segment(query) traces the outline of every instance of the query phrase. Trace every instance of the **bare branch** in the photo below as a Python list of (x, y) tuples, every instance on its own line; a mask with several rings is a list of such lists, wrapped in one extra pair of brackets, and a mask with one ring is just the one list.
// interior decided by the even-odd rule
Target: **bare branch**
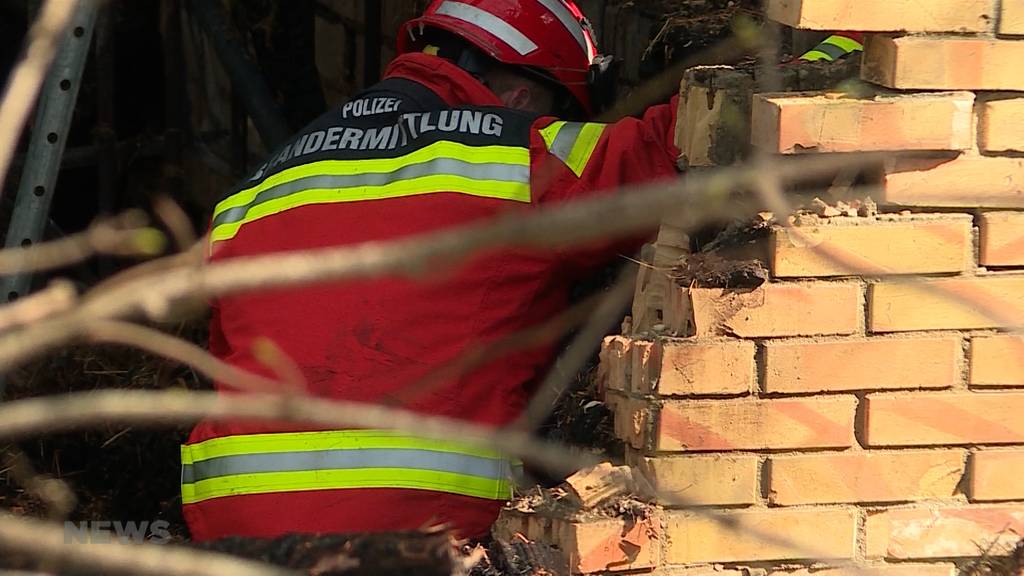
[(127, 544), (101, 544), (73, 545), (65, 542), (65, 529), (61, 526), (0, 512), (0, 549), (44, 560), (53, 564), (105, 575), (152, 576), (298, 576), (295, 572), (259, 563), (219, 554), (171, 546)]
[(8, 87), (0, 104), (0, 183), (4, 180), (17, 147), (20, 141), (20, 137), (44, 80), (60, 44), (60, 40), (78, 4), (78, 0), (46, 0), (40, 10), (39, 16), (29, 32), (29, 41), (24, 57), (13, 71), (8, 82)]
[(88, 337), (95, 341), (119, 344), (138, 348), (192, 367), (212, 379), (241, 390), (265, 392), (275, 392), (286, 391), (290, 388), (286, 383), (273, 380), (247, 372), (220, 360), (195, 344), (150, 328), (119, 321), (97, 321), (89, 324), (86, 333)]
[(536, 440), (526, 433), (498, 430), (456, 419), (428, 415), (366, 403), (330, 400), (310, 397), (261, 394), (219, 394), (215, 392), (102, 390), (20, 400), (0, 404), (0, 438), (19, 439), (30, 435), (73, 430), (108, 421), (144, 426), (192, 423), (204, 418), (219, 420), (267, 420), (329, 426), (335, 428), (387, 428), (415, 434), (421, 437), (436, 439), (458, 438), (461, 442), (492, 447), (509, 455), (536, 462), (557, 473), (568, 473), (580, 467), (596, 465), (595, 459), (582, 456), (571, 461), (566, 459), (566, 451), (560, 446)]
[(521, 416), (517, 424), (530, 431), (543, 423), (567, 388), (567, 384), (585, 365), (593, 356), (603, 337), (607, 334), (609, 325), (619, 318), (622, 310), (632, 299), (637, 276), (635, 267), (629, 266), (621, 272), (613, 286), (604, 294), (599, 306), (547, 374), (538, 390)]
[(48, 270), (76, 264), (98, 254), (106, 254), (130, 257), (152, 257), (163, 251), (165, 242), (162, 232), (147, 226), (148, 220), (143, 212), (129, 211), (117, 217), (99, 221), (83, 232), (48, 242), (20, 248), (11, 248), (0, 251), (0, 275), (7, 275)]

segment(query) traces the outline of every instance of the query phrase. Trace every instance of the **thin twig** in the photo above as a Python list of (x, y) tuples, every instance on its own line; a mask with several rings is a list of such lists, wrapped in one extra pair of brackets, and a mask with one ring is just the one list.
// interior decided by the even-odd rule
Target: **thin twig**
[(98, 342), (114, 343), (138, 348), (192, 367), (212, 379), (240, 390), (263, 392), (281, 392), (295, 389), (288, 383), (280, 382), (247, 372), (218, 359), (199, 346), (177, 337), (166, 334), (157, 330), (125, 322), (113, 321), (94, 321), (88, 326), (86, 334), (91, 339)]
[(446, 417), (428, 415), (366, 403), (323, 399), (303, 396), (254, 393), (230, 394), (202, 391), (99, 390), (20, 400), (0, 404), (0, 438), (18, 439), (37, 434), (75, 430), (102, 422), (116, 422), (140, 427), (147, 426), (191, 423), (203, 418), (215, 420), (269, 421), (319, 425), (334, 428), (387, 428), (406, 432), (430, 439), (458, 439), (466, 443), (491, 447), (509, 455), (538, 463), (555, 473), (569, 473), (581, 467), (594, 465), (598, 462), (590, 456), (567, 460), (564, 447), (537, 440), (525, 433), (496, 429)]
[(161, 232), (149, 227), (145, 214), (139, 211), (129, 211), (119, 216), (99, 221), (82, 232), (59, 239), (26, 247), (10, 248), (0, 251), (0, 276), (51, 270), (79, 263), (98, 254), (132, 257), (152, 257), (163, 251), (165, 241)]
[(637, 274), (635, 266), (627, 266), (620, 274), (610, 289), (604, 294), (600, 304), (557, 361), (549, 370), (538, 390), (519, 419), (518, 425), (527, 430), (532, 430), (544, 422), (567, 389), (569, 382), (586, 364), (592, 358), (602, 339), (608, 332), (610, 324), (621, 318), (621, 311), (630, 301), (634, 293)]
[(44, 475), (36, 471), (30, 460), (21, 449), (15, 446), (9, 446), (3, 456), (4, 469), (9, 477), (31, 494), (41, 500), (46, 507), (50, 518), (54, 520), (64, 520), (77, 504), (77, 499), (73, 491), (61, 480)]
[(605, 294), (597, 294), (573, 304), (567, 309), (541, 323), (516, 332), (487, 345), (471, 348), (451, 362), (432, 371), (416, 381), (404, 387), (391, 398), (389, 403), (397, 405), (406, 405), (431, 392), (439, 386), (449, 383), (479, 367), (489, 362), (514, 352), (552, 342), (586, 320), (594, 311)]

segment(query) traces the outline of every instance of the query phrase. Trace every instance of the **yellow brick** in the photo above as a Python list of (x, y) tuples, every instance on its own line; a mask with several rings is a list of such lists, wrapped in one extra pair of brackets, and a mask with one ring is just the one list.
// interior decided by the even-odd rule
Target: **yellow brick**
[(771, 571), (767, 576), (955, 576), (957, 572), (954, 564), (947, 563), (931, 564), (906, 564), (856, 566), (855, 567), (815, 570), (802, 569), (794, 571)]
[(497, 537), (509, 542), (519, 533), (529, 539), (555, 547), (562, 555), (572, 574), (588, 574), (597, 572), (651, 569), (661, 563), (662, 518), (657, 514), (628, 523), (620, 518), (592, 518), (584, 520), (539, 513), (528, 513), (505, 509), (495, 523), (492, 531)]
[(764, 390), (769, 393), (812, 393), (816, 392), (879, 389), (949, 388), (960, 381), (960, 361), (962, 339), (957, 336), (918, 338), (871, 338), (821, 342), (808, 340), (770, 341), (765, 343)]
[(971, 386), (977, 387), (994, 386), (1024, 386), (1024, 336), (1003, 335), (999, 336), (974, 337), (971, 342), (970, 379)]
[(748, 292), (719, 289), (689, 289), (689, 297), (692, 309), (692, 317), (697, 336), (737, 336), (743, 338), (845, 334), (853, 334), (860, 329), (861, 303), (861, 284), (854, 282), (802, 282), (798, 283), (770, 283)]
[(774, 277), (800, 277), (856, 275), (917, 274), (965, 271), (972, 266), (972, 218), (964, 215), (959, 217), (931, 218), (914, 217), (900, 218), (895, 221), (878, 221), (871, 219), (842, 219), (819, 226), (804, 226), (773, 229), (771, 241), (771, 270)]
[(829, 453), (792, 456), (774, 456), (770, 458), (770, 499), (773, 504), (787, 506), (806, 504), (898, 502), (952, 497), (965, 468), (965, 452), (960, 450), (924, 451)]
[(755, 346), (754, 342), (735, 340), (723, 340), (712, 342), (699, 342), (680, 340), (663, 340), (658, 343), (654, 352), (655, 359), (647, 369), (643, 371), (637, 390), (642, 393), (657, 393), (663, 395), (733, 395), (750, 393), (755, 382), (754, 365)]
[(1007, 35), (1024, 35), (1024, 0), (1002, 0), (998, 32)]
[(659, 497), (659, 503), (668, 506), (713, 505), (747, 505), (755, 503), (757, 495), (757, 473), (758, 457), (753, 455), (736, 455), (714, 454), (714, 455), (634, 457), (630, 463), (643, 473), (655, 488), (670, 498)]
[(871, 285), (868, 292), (869, 306), (869, 329), (874, 332), (888, 332), (920, 330), (990, 328), (1024, 326), (1024, 275), (993, 275), (965, 278), (915, 280), (902, 283), (883, 283)]
[(869, 512), (866, 523), (867, 557), (872, 558), (909, 559), (977, 557), (980, 551), (990, 547), (994, 550), (1010, 550), (1020, 539), (1020, 534), (1024, 533), (1024, 506), (966, 506), (939, 508), (905, 509), (893, 509), (881, 512)]
[(922, 32), (984, 32), (990, 30), (993, 17), (992, 3), (987, 0), (929, 0), (928, 9), (922, 9), (917, 0), (766, 0), (765, 9), (769, 18), (795, 28), (821, 30), (850, 30), (880, 32), (895, 31)]
[(980, 146), (982, 150), (989, 152), (1024, 151), (1024, 98), (988, 101), (982, 106), (980, 128)]
[(831, 396), (825, 397), (762, 400), (757, 399), (665, 401), (662, 405), (655, 427), (656, 449), (670, 451), (705, 451), (850, 447), (853, 443), (853, 421), (857, 400), (854, 396)]
[(1024, 208), (1024, 159), (962, 155), (952, 160), (935, 160), (897, 161), (885, 172), (881, 203), (910, 206), (959, 207)]
[[(856, 511), (848, 509), (817, 508), (813, 509), (771, 509), (715, 513), (723, 522), (696, 512), (666, 512), (666, 535), (669, 541), (664, 555), (668, 563), (746, 562), (751, 561), (850, 558), (854, 552), (856, 525)], [(772, 541), (771, 537), (778, 537), (786, 542)]]
[(1013, 40), (998, 40), (979, 37), (906, 36), (895, 38), (873, 35), (867, 38), (862, 69), (862, 79), (891, 88), (928, 90), (1024, 90), (1024, 76), (1018, 66), (1008, 66), (1007, 62), (1024, 62), (1024, 42)]
[(1024, 212), (986, 212), (979, 217), (979, 225), (981, 237), (980, 252), (980, 265), (997, 267), (1004, 266), (1024, 266)]
[(969, 488), (969, 495), (972, 501), (989, 501), (1024, 500), (1024, 485), (1021, 481), (1024, 476), (1024, 450), (1016, 449), (1012, 450), (984, 450), (976, 452), (971, 456), (971, 470)]
[(868, 446), (914, 446), (1024, 443), (1024, 393), (1014, 392), (984, 393), (885, 394), (868, 395), (865, 401), (864, 441)]
[(787, 154), (810, 150), (818, 152), (832, 152), (918, 150), (967, 150), (973, 145), (973, 94), (968, 91), (944, 94), (923, 94), (892, 96), (878, 96), (871, 99), (859, 99), (824, 95), (762, 94), (754, 96), (752, 114), (752, 143), (765, 150)]

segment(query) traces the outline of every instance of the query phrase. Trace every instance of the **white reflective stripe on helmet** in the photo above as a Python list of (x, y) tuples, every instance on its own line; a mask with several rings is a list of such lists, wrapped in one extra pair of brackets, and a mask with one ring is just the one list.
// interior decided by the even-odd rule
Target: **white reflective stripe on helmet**
[(581, 24), (567, 7), (559, 0), (540, 0), (538, 1), (557, 17), (557, 18), (576, 40), (584, 52), (585, 57), (589, 63), (592, 59), (592, 52)]
[(526, 55), (538, 49), (537, 45), (526, 36), (506, 22), (486, 11), (471, 5), (461, 2), (446, 0), (437, 9), (435, 13), (457, 19), (479, 27), (496, 37), (509, 46), (521, 55)]

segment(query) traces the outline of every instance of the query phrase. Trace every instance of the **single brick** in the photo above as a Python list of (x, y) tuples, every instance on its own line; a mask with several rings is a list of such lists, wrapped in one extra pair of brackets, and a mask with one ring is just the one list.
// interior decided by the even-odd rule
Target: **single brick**
[(799, 569), (795, 571), (777, 571), (769, 572), (767, 576), (955, 576), (957, 572), (955, 564), (945, 563), (937, 564), (904, 564), (859, 566), (847, 568), (839, 568), (818, 570)]
[(1007, 66), (1008, 62), (1024, 61), (1024, 42), (971, 37), (913, 36), (893, 37), (873, 35), (867, 38), (861, 74), (864, 80), (891, 88), (906, 89), (967, 90), (1024, 90), (1024, 76), (1016, 66)]
[(1024, 1), (1020, 0), (1002, 0), (999, 21), (998, 33), (1008, 35), (1024, 35)]
[(967, 150), (973, 145), (973, 110), (974, 96), (970, 91), (944, 94), (923, 94), (892, 96), (878, 96), (871, 99), (862, 99), (825, 95), (760, 94), (754, 96), (752, 112), (752, 144), (768, 151), (787, 154), (810, 150), (821, 152), (842, 152), (892, 150)]
[(572, 574), (586, 574), (609, 571), (620, 571), (655, 568), (661, 562), (662, 519), (657, 513), (628, 522), (617, 518), (599, 518), (583, 520), (504, 509), (492, 529), (495, 536), (506, 541), (512, 541), (516, 534), (521, 534), (530, 540), (550, 545), (558, 549)]
[(994, 336), (976, 337), (971, 340), (970, 383), (974, 387), (997, 386), (1024, 386), (1024, 336), (1006, 335)]
[(902, 389), (949, 388), (960, 381), (959, 359), (963, 342), (959, 336), (941, 336), (917, 338), (872, 338), (824, 342), (816, 341), (775, 341), (765, 343), (764, 390), (769, 393), (807, 393), (875, 389)]
[(755, 381), (754, 342), (735, 340), (723, 340), (712, 342), (696, 342), (680, 340), (664, 340), (659, 342), (653, 355), (654, 361), (643, 367), (637, 390), (642, 393), (657, 393), (663, 395), (733, 395), (750, 393)]
[[(682, 511), (666, 512), (666, 535), (668, 542), (664, 557), (668, 563), (742, 562), (755, 561), (839, 558), (851, 558), (854, 552), (856, 527), (856, 511), (849, 509), (818, 508), (814, 509), (767, 509), (717, 513), (727, 524), (703, 514)], [(764, 537), (782, 536), (785, 542), (771, 540)]]
[(1024, 98), (987, 101), (982, 105), (980, 128), (980, 146), (982, 150), (989, 152), (1024, 151)]
[(981, 237), (980, 252), (980, 263), (984, 266), (1024, 266), (1024, 212), (987, 212), (982, 214), (979, 219), (979, 225)]
[(963, 272), (973, 266), (972, 249), (972, 219), (967, 215), (937, 219), (914, 217), (889, 222), (864, 219), (849, 219), (850, 225), (826, 223), (820, 226), (806, 226), (772, 229), (770, 268), (774, 277), (810, 277), (854, 275), (921, 274), (934, 273)]
[(885, 394), (869, 395), (866, 399), (865, 442), (871, 446), (915, 446), (1024, 443), (1024, 418), (1020, 417), (1024, 407), (1024, 393), (939, 393), (905, 395)]
[(1013, 450), (984, 450), (975, 452), (971, 456), (971, 471), (969, 478), (968, 495), (972, 501), (991, 501), (1024, 500), (1024, 484), (1021, 480), (1024, 476), (1024, 450), (1017, 449)]
[(1019, 541), (1024, 529), (1024, 506), (1008, 506), (1002, 507), (975, 506), (932, 509), (894, 509), (878, 512), (869, 512), (866, 523), (867, 557), (872, 558), (909, 559), (971, 557), (978, 556), (984, 549), (1009, 550)]
[(624, 392), (629, 390), (630, 365), (629, 367), (632, 339), (622, 336), (608, 336), (603, 341), (599, 356), (599, 364), (597, 378), (604, 390), (610, 390)]
[(909, 206), (958, 207), (1024, 208), (1024, 159), (962, 155), (952, 160), (932, 160), (898, 161), (885, 171), (881, 203)]
[(860, 329), (861, 304), (861, 284), (856, 282), (805, 282), (801, 283), (769, 283), (749, 292), (725, 289), (689, 289), (693, 321), (697, 336), (737, 336), (743, 338), (824, 335), (833, 334), (846, 335), (855, 333)]
[(852, 30), (876, 32), (902, 31), (913, 32), (985, 32), (990, 30), (993, 17), (992, 3), (987, 0), (931, 0), (926, 11), (916, 0), (766, 0), (765, 7), (767, 17), (794, 28), (820, 30)]
[(959, 450), (926, 451), (830, 453), (790, 456), (772, 456), (770, 460), (769, 477), (770, 485), (769, 498), (772, 504), (786, 506), (807, 504), (897, 502), (952, 497), (965, 468), (965, 453)]
[(686, 505), (745, 505), (754, 504), (756, 500), (758, 479), (757, 473), (758, 457), (753, 455), (738, 455), (716, 454), (715, 455), (661, 456), (652, 457), (640, 456), (629, 457), (630, 465), (639, 470), (657, 490), (678, 500), (659, 498), (659, 503), (667, 506)]
[(869, 329), (873, 332), (890, 332), (920, 330), (989, 328), (1012, 327), (1024, 324), (1024, 275), (990, 275), (971, 278), (921, 279), (903, 283), (883, 283), (871, 285), (868, 292), (869, 312)]
[(853, 395), (808, 398), (763, 400), (758, 399), (667, 401), (663, 403), (655, 427), (656, 449), (670, 451), (698, 451), (820, 448), (843, 448), (853, 445), (853, 423), (857, 400)]

